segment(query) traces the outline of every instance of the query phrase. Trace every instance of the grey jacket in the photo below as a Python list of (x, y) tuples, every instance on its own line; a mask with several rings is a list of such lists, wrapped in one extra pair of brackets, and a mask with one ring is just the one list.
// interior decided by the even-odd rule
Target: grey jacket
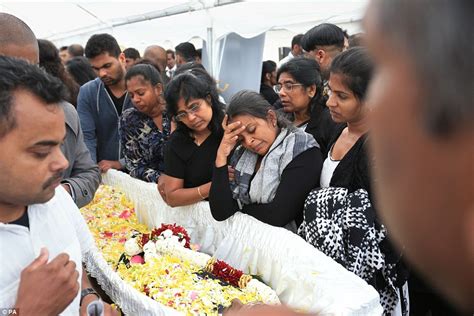
[(93, 198), (101, 180), (100, 172), (98, 166), (92, 160), (89, 152), (84, 142), (84, 137), (81, 128), (78, 115), (75, 108), (70, 104), (66, 102), (61, 102), (65, 113), (66, 131), (66, 137), (61, 147), (64, 154), (69, 163), (69, 167), (65, 170), (62, 183), (69, 183), (74, 200), (78, 207), (86, 206)]

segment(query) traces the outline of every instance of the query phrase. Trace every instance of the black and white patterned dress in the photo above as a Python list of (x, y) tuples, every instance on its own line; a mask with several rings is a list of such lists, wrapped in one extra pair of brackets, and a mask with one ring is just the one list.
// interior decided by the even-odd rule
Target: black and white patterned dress
[[(406, 278), (404, 269), (400, 269), (400, 256), (393, 252), (387, 239), (387, 230), (378, 221), (367, 192), (363, 188), (352, 192), (345, 188), (328, 187), (313, 190), (306, 199), (304, 210), (304, 220), (298, 231), (299, 235), (318, 249), (372, 285), (379, 292), (382, 306), (386, 315), (392, 315), (400, 300), (399, 289), (405, 282)], [(401, 302), (401, 313), (406, 316), (408, 312), (406, 302)]]

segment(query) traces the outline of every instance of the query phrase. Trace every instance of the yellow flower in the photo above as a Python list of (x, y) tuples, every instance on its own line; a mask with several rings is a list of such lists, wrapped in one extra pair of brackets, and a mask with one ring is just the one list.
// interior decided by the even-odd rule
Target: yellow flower
[[(203, 271), (204, 267), (200, 267), (185, 259), (175, 256), (165, 255), (153, 258), (143, 264), (130, 265), (128, 269), (123, 263), (118, 264), (119, 257), (125, 252), (124, 245), (125, 241), (130, 238), (133, 231), (138, 231), (142, 233), (149, 233), (148, 227), (139, 223), (131, 202), (119, 191), (111, 187), (102, 185), (97, 192), (92, 203), (81, 209), (83, 215), (95, 239), (97, 246), (110, 266), (117, 272), (122, 279), (140, 292), (145, 293), (145, 286), (148, 290), (148, 295), (163, 305), (171, 307), (188, 315), (206, 314), (211, 315), (218, 315), (217, 309), (219, 305), (226, 307), (230, 305), (233, 299), (237, 298), (244, 303), (256, 301), (261, 301), (261, 297), (256, 293), (250, 292), (231, 286), (222, 285), (220, 281), (199, 276), (198, 273)], [(131, 216), (121, 216), (125, 210), (131, 212)]]

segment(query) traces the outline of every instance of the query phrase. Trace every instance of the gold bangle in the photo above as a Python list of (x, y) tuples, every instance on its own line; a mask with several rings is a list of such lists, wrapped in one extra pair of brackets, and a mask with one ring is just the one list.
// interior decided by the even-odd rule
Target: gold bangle
[(202, 194), (200, 190), (200, 186), (198, 186), (197, 189), (199, 195), (204, 201), (205, 198)]

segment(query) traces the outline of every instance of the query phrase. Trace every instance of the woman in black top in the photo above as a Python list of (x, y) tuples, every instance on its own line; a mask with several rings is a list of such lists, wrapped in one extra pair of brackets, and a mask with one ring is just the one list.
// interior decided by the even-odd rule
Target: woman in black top
[(313, 135), (320, 146), (322, 154), (326, 156), (329, 142), (340, 125), (332, 120), (328, 110), (324, 103), (323, 88), (319, 65), (315, 60), (301, 57), (292, 59), (280, 67), (277, 74), (278, 83), (275, 87), (279, 93), (283, 111), (289, 115), (289, 119), (298, 127)]
[(192, 204), (207, 198), (209, 194), (213, 165), (218, 147), (223, 134), (221, 125), (224, 114), (223, 106), (219, 101), (215, 82), (206, 71), (199, 69), (189, 69), (173, 78), (166, 88), (165, 95), (168, 113), (172, 115), (178, 126), (171, 136), (165, 150), (165, 171), (166, 177), (161, 177), (158, 186), (160, 193), (166, 202), (172, 207)]
[(313, 190), (307, 198), (305, 206), (305, 221), (298, 231), (306, 240), (372, 285), (379, 293), (382, 306), (387, 315), (394, 314), (397, 303), (404, 312), (407, 308), (401, 289), (407, 278), (407, 272), (398, 251), (393, 250), (385, 229), (379, 219), (371, 192), (370, 165), (371, 160), (367, 150), (368, 116), (369, 110), (365, 100), (369, 83), (374, 69), (373, 62), (364, 48), (353, 48), (338, 55), (331, 64), (329, 83), (330, 92), (327, 104), (333, 121), (346, 125), (329, 144), (329, 150), (323, 166), (320, 183), (321, 189)]
[(272, 106), (279, 98), (278, 94), (273, 90), (273, 86), (277, 83), (276, 80), (276, 75), (277, 67), (276, 63), (270, 60), (262, 62), (262, 70), (260, 90), (260, 93)]
[[(244, 90), (234, 95), (227, 109), (227, 115), (223, 122), (224, 136), (217, 152), (209, 200), (213, 217), (217, 220), (224, 220), (239, 211), (250, 215), (266, 223), (276, 226), (284, 226), (289, 229), (295, 231), (296, 227), (295, 223), (301, 223), (304, 200), (309, 191), (318, 184), (322, 161), (322, 157), (317, 144), (313, 137), (301, 130), (296, 128), (284, 118), (279, 118), (270, 105), (262, 96), (255, 92)], [(233, 179), (229, 179), (228, 172), (228, 159), (231, 155), (230, 164), (235, 169)], [(233, 153), (234, 147), (240, 144)]]
[(329, 145), (321, 177), (321, 187), (331, 186), (348, 188), (351, 192), (361, 188), (370, 193), (370, 182), (366, 143), (368, 128), (368, 108), (365, 102), (366, 93), (373, 69), (372, 63), (364, 50), (360, 48), (355, 48), (334, 60), (330, 70), (329, 86), (330, 90), (329, 98), (326, 104), (334, 121), (346, 125), (333, 138)]

